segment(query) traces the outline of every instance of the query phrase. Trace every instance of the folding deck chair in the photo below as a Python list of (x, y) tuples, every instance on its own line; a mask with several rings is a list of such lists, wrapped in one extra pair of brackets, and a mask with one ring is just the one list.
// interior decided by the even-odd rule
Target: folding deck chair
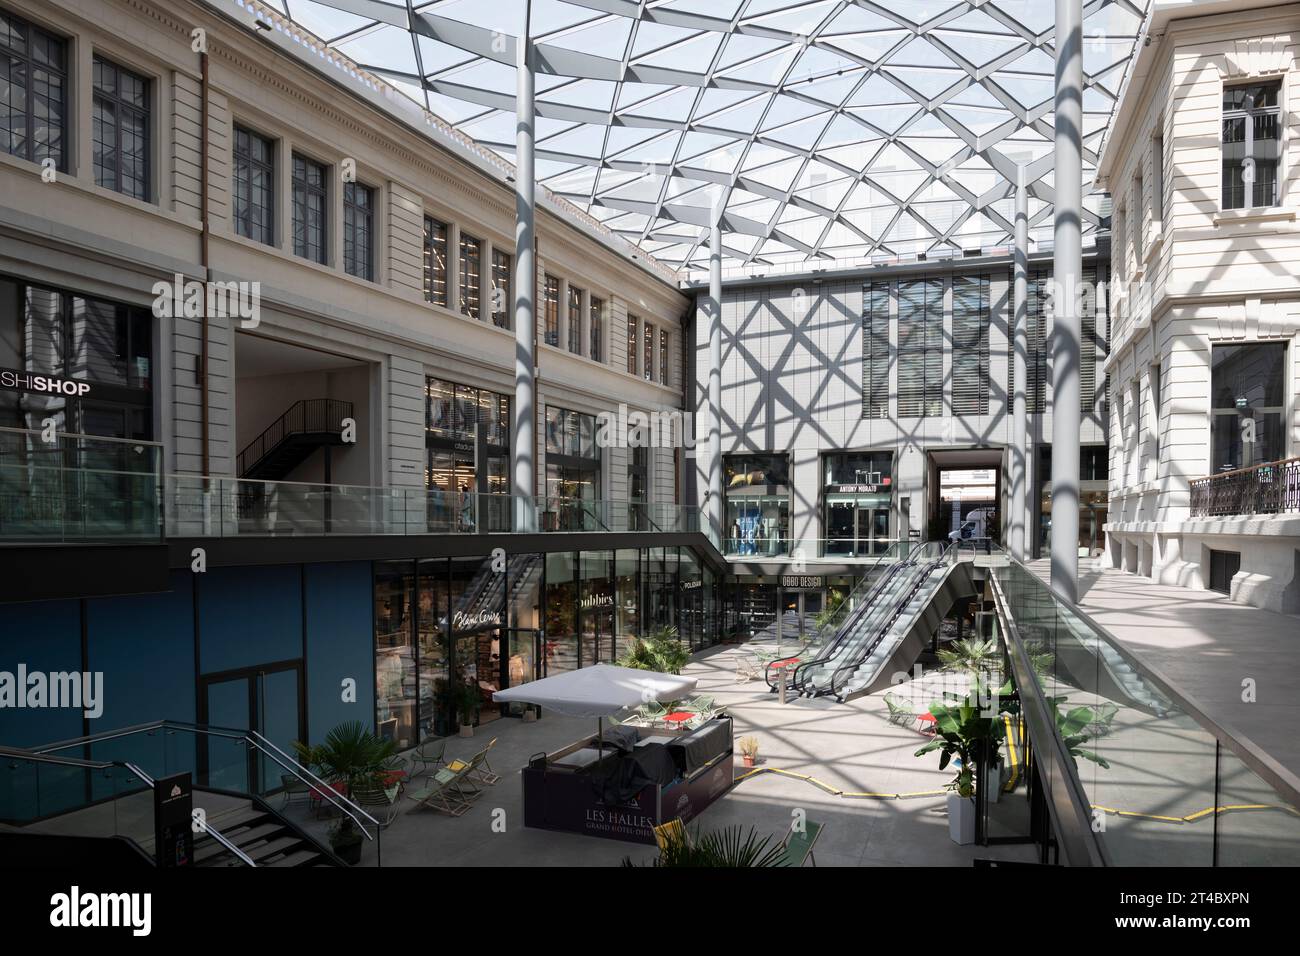
[(470, 809), (470, 803), (460, 795), (457, 785), (465, 773), (441, 769), (430, 774), (428, 786), (416, 792), (407, 793), (408, 798), (416, 802), (418, 809), (428, 808), (456, 817), (462, 815)]

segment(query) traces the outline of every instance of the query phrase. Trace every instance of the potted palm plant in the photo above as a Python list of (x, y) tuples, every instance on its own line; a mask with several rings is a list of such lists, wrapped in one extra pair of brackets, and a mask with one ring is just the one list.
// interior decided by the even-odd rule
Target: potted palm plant
[[(320, 744), (311, 746), (296, 740), (292, 745), (298, 760), (327, 782), (342, 785), (349, 794), (359, 785), (376, 780), (394, 756), (396, 747), (393, 741), (380, 738), (369, 731), (361, 721), (348, 721), (335, 726)], [(363, 836), (350, 815), (344, 814), (330, 830), (329, 841), (333, 852), (346, 863), (354, 865), (360, 861)]]
[(472, 737), (475, 713), (479, 704), (479, 693), (476, 687), (468, 683), (461, 683), (456, 692), (456, 700), (458, 713), (460, 718), (459, 733), (460, 737)]
[(743, 765), (746, 767), (754, 767), (759, 748), (759, 742), (757, 738), (752, 736), (746, 736), (739, 739), (739, 744), (742, 755)]
[(974, 842), (975, 820), (974, 796), (976, 787), (975, 770), (981, 757), (995, 758), (1004, 732), (1003, 724), (997, 715), (988, 715), (978, 706), (979, 695), (975, 692), (963, 699), (951, 699), (931, 705), (930, 712), (935, 718), (935, 737), (914, 754), (919, 757), (936, 750), (940, 752), (940, 770), (946, 769), (954, 761), (958, 767), (957, 775), (947, 786), (949, 793), (947, 798), (950, 838), (961, 846)]

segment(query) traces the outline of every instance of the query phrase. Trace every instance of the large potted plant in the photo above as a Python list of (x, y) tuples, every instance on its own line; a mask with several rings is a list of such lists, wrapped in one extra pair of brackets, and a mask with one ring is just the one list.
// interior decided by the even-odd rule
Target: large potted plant
[[(329, 732), (321, 744), (310, 746), (295, 740), (292, 746), (300, 762), (329, 783), (343, 786), (349, 794), (359, 785), (378, 780), (395, 754), (396, 746), (393, 741), (380, 738), (371, 732), (359, 721), (348, 721), (338, 725)], [(353, 865), (359, 862), (363, 836), (350, 816), (344, 813), (330, 831), (329, 839), (332, 850), (346, 863)]]
[(1004, 731), (999, 714), (987, 714), (989, 707), (981, 709), (978, 689), (963, 699), (951, 699), (930, 705), (930, 713), (935, 717), (935, 737), (916, 752), (915, 756), (922, 756), (936, 750), (940, 752), (940, 770), (947, 769), (950, 763), (956, 762), (959, 770), (948, 786), (947, 804), (951, 839), (960, 845), (974, 843), (975, 819), (974, 795), (976, 787), (975, 770), (982, 756), (995, 761)]
[(691, 652), (680, 639), (676, 626), (666, 626), (636, 639), (625, 656), (619, 659), (617, 663), (621, 666), (658, 672), (678, 674), (689, 661)]
[(480, 701), (478, 688), (467, 682), (458, 685), (455, 698), (457, 706), (457, 711), (460, 719), (459, 732), (460, 737), (472, 737), (474, 724), (475, 714)]

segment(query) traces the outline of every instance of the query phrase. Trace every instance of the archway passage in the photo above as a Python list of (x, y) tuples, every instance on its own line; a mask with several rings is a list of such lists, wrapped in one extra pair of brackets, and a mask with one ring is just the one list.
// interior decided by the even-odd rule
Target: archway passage
[(927, 483), (929, 509), (928, 536), (930, 540), (945, 540), (956, 531), (964, 538), (988, 539), (1002, 544), (1002, 505), (1004, 448), (981, 448), (977, 449), (941, 449), (928, 451)]

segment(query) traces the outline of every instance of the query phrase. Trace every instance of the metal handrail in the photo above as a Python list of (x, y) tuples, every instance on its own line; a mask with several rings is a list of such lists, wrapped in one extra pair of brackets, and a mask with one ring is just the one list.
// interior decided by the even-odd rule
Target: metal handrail
[[(256, 747), (302, 781), (317, 790), (320, 796), (353, 819), (367, 839), (374, 840), (356, 815), (346, 808), (350, 806), (378, 828), (378, 821), (364, 810), (345, 798), (309, 770), (299, 764), (277, 747), (256, 732), (194, 724), (178, 721), (165, 720), (146, 723), (103, 733), (54, 743), (32, 752), (44, 755), (63, 748), (100, 742), (129, 736), (148, 731), (176, 729), (225, 738), (243, 740)], [(268, 751), (266, 746), (283, 756), (283, 760)], [(250, 734), (257, 737), (266, 747), (251, 738)]]
[(954, 545), (950, 544), (942, 548), (938, 557), (924, 564), (915, 581), (902, 598), (894, 603), (893, 610), (882, 624), (875, 631), (874, 637), (868, 639), (859, 653), (855, 653), (850, 661), (840, 664), (832, 673), (828, 688), (829, 692), (838, 696), (841, 685), (841, 675), (853, 672), (865, 662), (888, 634), (893, 625), (916, 594), (938, 567), (944, 564)]
[[(837, 627), (836, 634), (830, 643), (813, 659), (796, 666), (792, 678), (792, 684), (797, 692), (802, 693), (802, 686), (808, 679), (808, 670), (814, 666), (823, 666), (830, 662), (856, 625), (869, 612), (880, 593), (898, 574), (918, 561), (927, 544), (918, 544), (905, 558), (889, 566), (884, 573), (871, 584), (866, 594)], [(886, 557), (896, 547), (900, 548), (909, 542), (899, 540), (877, 559), (877, 564)], [(862, 585), (846, 598), (847, 603)], [(863, 583), (868, 579), (864, 574)]]
[[(99, 442), (115, 443), (132, 446), (149, 447), (161, 449), (165, 446), (161, 442), (133, 439), (129, 439), (80, 433), (54, 432), (55, 438), (84, 439)], [(37, 436), (42, 444), (49, 444), (44, 441), (42, 430), (18, 428), (7, 426), (0, 426), (0, 433), (5, 433)]]
[[(351, 417), (353, 403), (341, 399), (317, 398), (299, 400), (295, 402), (238, 453), (236, 461), (239, 474), (245, 473), (249, 466), (245, 463), (255, 464), (263, 459), (276, 444), (292, 435), (335, 431), (328, 424), (333, 417), (330, 413), (332, 408), (344, 412), (338, 419)], [(309, 427), (308, 418), (319, 414), (324, 427), (319, 429)], [(292, 417), (301, 420), (296, 428), (287, 421)], [(256, 445), (258, 450), (256, 458), (248, 458)], [(275, 432), (274, 441), (268, 441), (268, 436)]]
[[(258, 865), (241, 849), (207, 821), (205, 816), (202, 825), (203, 831), (214, 838), (221, 845), (247, 865), (254, 867)], [(150, 789), (157, 789), (154, 779), (135, 764), (128, 762), (121, 764), (149, 785)]]

